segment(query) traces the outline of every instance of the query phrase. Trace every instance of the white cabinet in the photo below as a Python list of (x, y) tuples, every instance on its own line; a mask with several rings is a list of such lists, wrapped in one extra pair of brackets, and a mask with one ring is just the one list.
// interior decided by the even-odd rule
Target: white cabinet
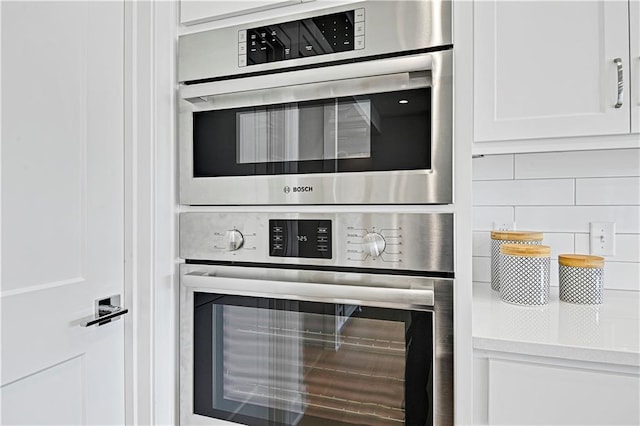
[(474, 359), (474, 424), (507, 425), (579, 425), (640, 424), (640, 378), (637, 367), (623, 366), (525, 356), (504, 356), (500, 353), (487, 355), (484, 351), (478, 351)]
[(630, 60), (631, 80), (629, 86), (632, 93), (630, 98), (631, 106), (631, 122), (632, 132), (640, 133), (640, 0), (631, 0), (629, 9), (630, 13)]
[[(629, 134), (631, 127), (629, 93), (629, 2), (617, 0), (578, 1), (513, 1), (494, 0), (475, 2), (474, 7), (474, 140), (480, 145), (485, 141), (498, 141), (596, 135)], [(615, 58), (622, 59), (622, 77), (625, 83), (624, 103), (617, 108), (618, 73)], [(637, 8), (637, 0), (632, 0), (633, 6)], [(634, 29), (639, 25), (636, 18)]]
[(184, 0), (180, 2), (180, 23), (188, 25), (249, 13), (275, 8), (288, 5), (301, 3), (304, 0), (250, 0), (246, 1), (230, 0)]

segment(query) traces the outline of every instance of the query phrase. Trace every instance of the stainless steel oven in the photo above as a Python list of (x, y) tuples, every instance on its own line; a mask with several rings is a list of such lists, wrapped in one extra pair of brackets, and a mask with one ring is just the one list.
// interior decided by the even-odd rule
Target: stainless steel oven
[(180, 198), (182, 204), (200, 205), (329, 204), (447, 204), (452, 202), (452, 59), (450, 1), (365, 1), (267, 21), (256, 22), (181, 36), (179, 43), (180, 117), (179, 121), (180, 157)]
[(446, 213), (385, 214), (381, 213), (225, 213), (191, 212), (180, 216), (180, 254), (187, 262), (181, 266), (180, 335), (180, 415), (182, 424), (209, 425), (229, 422), (253, 425), (452, 425), (453, 421), (453, 215)]

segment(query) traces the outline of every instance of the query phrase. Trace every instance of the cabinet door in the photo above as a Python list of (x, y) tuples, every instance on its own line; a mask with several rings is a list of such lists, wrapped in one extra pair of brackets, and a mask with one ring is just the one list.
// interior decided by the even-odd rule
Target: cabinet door
[(630, 0), (630, 54), (630, 63), (631, 79), (628, 84), (625, 84), (625, 88), (628, 87), (631, 94), (629, 101), (631, 105), (631, 120), (632, 132), (640, 133), (640, 0)]
[(630, 132), (629, 103), (625, 102), (622, 107), (616, 109), (618, 74), (614, 59), (621, 58), (623, 62), (623, 79), (628, 80), (629, 35), (628, 30), (628, 1), (604, 0), (583, 2), (569, 1), (477, 1), (474, 11), (474, 130), (476, 141), (487, 141), (626, 133)]
[(301, 3), (301, 0), (251, 0), (247, 1), (227, 0), (211, 0), (207, 1), (197, 0), (180, 1), (180, 22), (187, 25), (253, 12), (292, 4)]
[(488, 423), (494, 425), (623, 425), (640, 424), (640, 415), (637, 402), (640, 398), (640, 378), (636, 375), (512, 361), (489, 359), (488, 381)]

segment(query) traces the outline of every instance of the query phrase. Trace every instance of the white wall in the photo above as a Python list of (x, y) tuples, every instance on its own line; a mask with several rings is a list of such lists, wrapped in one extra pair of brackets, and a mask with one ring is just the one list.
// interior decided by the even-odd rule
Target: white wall
[(640, 291), (640, 149), (586, 151), (498, 155), (474, 158), (473, 165), (473, 278), (475, 282), (490, 282), (490, 232), (494, 222), (509, 223), (515, 221), (516, 229), (544, 232), (544, 243), (552, 247), (552, 285), (558, 286), (557, 255), (564, 253), (589, 253), (589, 221), (616, 222), (616, 256), (605, 257), (605, 288)]

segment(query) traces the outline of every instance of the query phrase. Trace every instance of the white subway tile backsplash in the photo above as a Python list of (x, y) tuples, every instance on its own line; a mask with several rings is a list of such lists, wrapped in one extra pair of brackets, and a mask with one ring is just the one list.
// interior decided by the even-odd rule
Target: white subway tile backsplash
[(515, 179), (556, 178), (610, 177), (631, 176), (640, 176), (640, 149), (622, 149), (620, 150), (604, 150), (569, 152), (559, 152), (515, 155)]
[(541, 231), (545, 234), (543, 244), (552, 246), (551, 285), (558, 286), (558, 254), (567, 253), (589, 254), (589, 222), (616, 222), (616, 256), (605, 256), (605, 288), (640, 291), (640, 149), (591, 151), (541, 153), (489, 156), (473, 159), (473, 268), (473, 280), (481, 282), (490, 282), (491, 243), (490, 232), (494, 222), (510, 224), (515, 222), (519, 230)]
[[(640, 233), (640, 206), (596, 206), (592, 207), (580, 206), (556, 206), (534, 207), (523, 206), (515, 208), (515, 219), (519, 229), (532, 229), (547, 232), (562, 232), (589, 233), (589, 222), (616, 222), (616, 233)], [(484, 228), (473, 228), (477, 230)]]
[(574, 253), (574, 233), (544, 233), (543, 240), (543, 245), (551, 246), (551, 258), (556, 260), (559, 254)]
[(514, 154), (508, 155), (499, 155), (479, 157), (472, 160), (472, 175), (474, 181), (483, 180), (513, 179), (514, 175), (513, 171), (514, 159)]
[(510, 223), (514, 221), (514, 207), (475, 207), (473, 210), (473, 230), (478, 231), (491, 231), (493, 228), (493, 222), (506, 223)]
[(574, 205), (574, 179), (542, 179), (540, 180), (516, 180), (494, 181), (483, 181), (473, 182), (472, 190), (473, 202), (473, 206), (540, 205)]
[[(605, 256), (605, 261), (630, 262), (640, 263), (640, 234), (616, 234), (616, 256)], [(589, 234), (575, 234), (575, 253), (584, 254), (589, 254), (590, 247)]]
[(491, 282), (491, 258), (487, 257), (472, 257), (472, 282)]
[(576, 205), (640, 205), (640, 177), (627, 177), (625, 178), (598, 178), (576, 179)]
[(610, 289), (640, 291), (640, 263), (612, 262), (605, 262), (604, 281), (604, 289)]
[(478, 256), (491, 257), (491, 235), (490, 231), (484, 231), (482, 232), (473, 232), (472, 239), (472, 250), (473, 256)]

